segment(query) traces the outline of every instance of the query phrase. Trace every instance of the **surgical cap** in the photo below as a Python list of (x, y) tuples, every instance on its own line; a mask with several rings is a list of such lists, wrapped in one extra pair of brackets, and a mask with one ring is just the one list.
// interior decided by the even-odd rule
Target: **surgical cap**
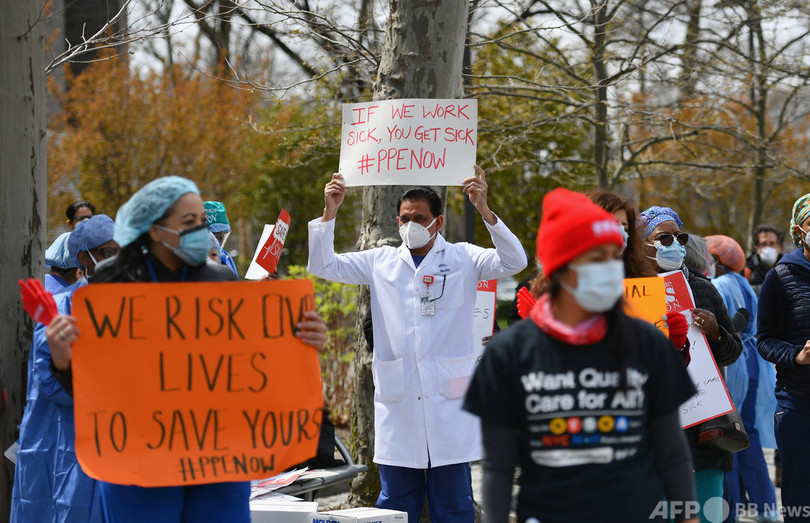
[(649, 237), (650, 233), (659, 225), (667, 221), (674, 221), (680, 229), (684, 226), (678, 215), (675, 211), (668, 207), (652, 206), (640, 214), (639, 218), (645, 229), (646, 236)]
[(71, 234), (68, 242), (68, 246), (74, 262), (77, 267), (81, 265), (78, 259), (78, 253), (88, 251), (97, 247), (113, 239), (114, 227), (114, 222), (108, 215), (100, 214), (91, 217), (80, 222)]
[(191, 180), (176, 176), (168, 176), (154, 180), (137, 191), (118, 211), (116, 215), (113, 239), (122, 247), (127, 246), (148, 231), (152, 224), (164, 216), (166, 212), (179, 198), (188, 193), (199, 194), (199, 190)]
[(795, 225), (800, 227), (810, 216), (810, 192), (801, 197), (794, 203), (791, 221), (790, 224), (790, 230), (792, 238), (796, 246), (800, 246), (801, 237), (796, 234), (794, 230)]
[(209, 237), (211, 241), (211, 249), (216, 249), (218, 253), (222, 254), (221, 253), (221, 247), (219, 242), (213, 232), (209, 231)]
[(68, 242), (71, 233), (67, 232), (60, 235), (47, 249), (45, 254), (46, 264), (47, 267), (53, 267), (63, 269), (78, 267), (70, 253)]
[(206, 223), (210, 231), (215, 233), (222, 232), (229, 232), (231, 229), (224, 204), (217, 201), (205, 201), (204, 205), (206, 213)]
[(735, 272), (741, 272), (745, 267), (745, 254), (739, 243), (732, 238), (725, 235), (711, 235), (706, 238), (709, 251), (717, 260), (720, 264), (724, 265)]

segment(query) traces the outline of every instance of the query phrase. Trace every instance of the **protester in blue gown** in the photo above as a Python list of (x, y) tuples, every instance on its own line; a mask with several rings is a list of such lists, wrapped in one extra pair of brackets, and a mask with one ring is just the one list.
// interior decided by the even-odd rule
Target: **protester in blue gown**
[[(86, 475), (79, 466), (74, 452), (75, 446), (73, 400), (51, 373), (49, 367), (51, 356), (44, 325), (37, 323), (29, 359), (26, 407), (20, 429), (20, 437), (12, 496), (11, 522), (101, 522), (100, 502), (97, 482)], [(96, 263), (115, 255), (118, 249), (113, 239), (113, 221), (106, 215), (97, 215), (79, 223), (71, 235), (68, 244), (63, 250), (75, 253), (65, 263), (73, 267), (82, 266), (89, 277), (93, 275)], [(72, 297), (75, 290), (87, 284), (84, 277), (73, 284), (59, 289), (53, 296), (60, 314), (70, 314)]]
[(206, 201), (204, 203), (206, 214), (206, 221), (209, 231), (213, 233), (219, 243), (220, 251), (220, 263), (229, 268), (232, 272), (238, 276), (238, 272), (234, 261), (229, 252), (225, 250), (225, 244), (231, 232), (231, 229), (224, 204), (217, 201)]
[[(740, 414), (751, 443), (750, 447), (733, 455), (733, 470), (726, 473), (724, 495), (731, 507), (736, 507), (738, 503), (755, 504), (759, 521), (777, 521), (775, 490), (769, 474), (762, 447), (776, 448), (773, 432), (773, 413), (777, 403), (773, 393), (775, 382), (775, 371), (772, 364), (765, 361), (757, 352), (755, 335), (757, 318), (758, 298), (748, 282), (740, 273), (745, 267), (745, 255), (740, 245), (733, 239), (724, 235), (713, 235), (706, 238), (708, 247), (713, 263), (709, 271), (713, 283), (722, 297), (730, 315), (734, 317), (749, 316), (748, 321), (740, 332), (743, 348), (742, 356), (728, 368), (742, 367), (743, 393), (741, 398), (734, 397), (735, 404)], [(733, 377), (727, 374), (727, 382), (730, 391)], [(742, 498), (742, 491), (747, 495), (747, 501)]]
[(77, 268), (74, 264), (74, 257), (70, 254), (68, 246), (68, 241), (70, 234), (69, 232), (60, 235), (48, 248), (45, 254), (46, 264), (46, 268), (49, 272), (45, 275), (44, 282), (45, 289), (49, 292), (54, 293), (70, 285), (74, 284), (77, 280)]

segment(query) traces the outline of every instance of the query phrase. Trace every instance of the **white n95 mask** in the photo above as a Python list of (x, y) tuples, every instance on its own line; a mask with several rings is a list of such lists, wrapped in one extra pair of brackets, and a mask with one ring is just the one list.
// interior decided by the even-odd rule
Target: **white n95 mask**
[(772, 266), (776, 263), (778, 256), (778, 252), (775, 248), (767, 246), (762, 248), (759, 254), (760, 259), (764, 265), (768, 267)]
[(428, 228), (432, 226), (437, 219), (437, 217), (426, 227), (412, 221), (400, 225), (399, 230), (400, 237), (407, 248), (412, 249), (418, 249), (428, 244), (435, 235), (430, 235)]

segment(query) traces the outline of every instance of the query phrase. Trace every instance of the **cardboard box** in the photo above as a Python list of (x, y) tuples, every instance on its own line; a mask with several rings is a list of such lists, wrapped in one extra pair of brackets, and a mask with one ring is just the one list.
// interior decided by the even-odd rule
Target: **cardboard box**
[(408, 516), (406, 512), (368, 507), (361, 507), (355, 508), (331, 511), (317, 513), (312, 515), (310, 523), (408, 523)]
[(305, 501), (295, 502), (252, 500), (250, 504), (251, 523), (311, 523), (314, 514), (317, 513), (318, 503)]

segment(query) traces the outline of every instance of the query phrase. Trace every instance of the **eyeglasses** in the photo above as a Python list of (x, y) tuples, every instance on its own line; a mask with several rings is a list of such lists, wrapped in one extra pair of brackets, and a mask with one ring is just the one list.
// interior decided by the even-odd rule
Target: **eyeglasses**
[(103, 248), (91, 249), (90, 250), (99, 254), (105, 259), (110, 258), (118, 254), (119, 248), (112, 247)]
[(678, 235), (674, 236), (668, 233), (664, 233), (656, 237), (654, 241), (659, 242), (663, 246), (671, 246), (676, 238), (679, 244), (684, 246), (687, 244), (689, 236), (688, 233), (679, 233)]

